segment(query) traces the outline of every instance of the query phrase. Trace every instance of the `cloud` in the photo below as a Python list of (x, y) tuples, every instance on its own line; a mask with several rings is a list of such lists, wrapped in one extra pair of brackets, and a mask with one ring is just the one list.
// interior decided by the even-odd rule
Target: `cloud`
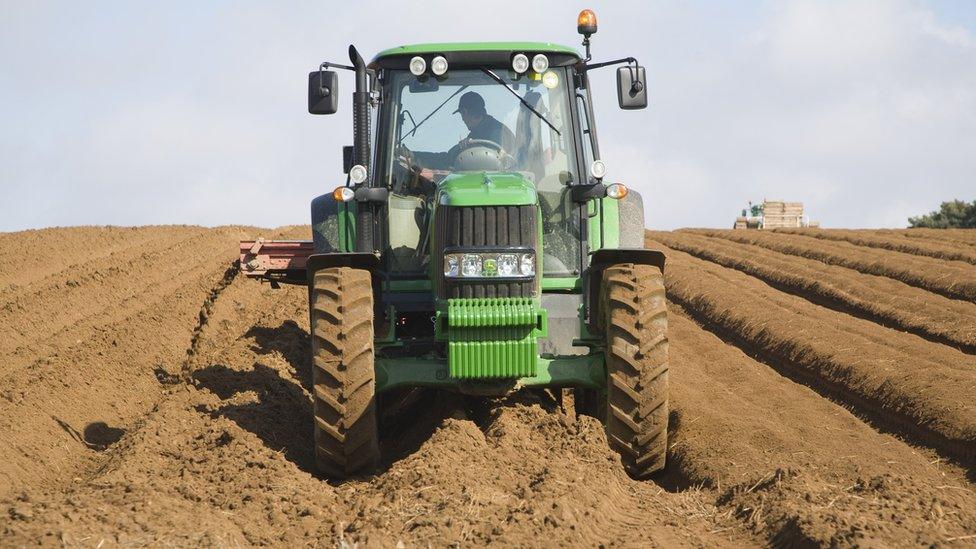
[[(556, 1), (531, 5), (507, 0), (475, 18), (464, 4), (443, 1), (398, 8), (393, 18), (388, 4), (367, 1), (355, 10), (336, 10), (323, 3), (296, 3), (287, 9), (253, 2), (225, 6), (189, 3), (156, 7), (119, 2), (95, 10), (79, 5), (34, 3), (1, 13), (0, 100), (5, 115), (0, 134), (0, 230), (67, 224), (240, 223), (268, 226), (306, 222), (309, 199), (342, 182), (340, 148), (351, 141), (350, 103), (344, 100), (336, 117), (311, 117), (304, 112), (305, 74), (325, 58), (342, 61), (348, 44), (354, 41), (366, 55), (392, 45), (433, 40), (540, 39), (576, 45), (575, 11)], [(593, 51), (598, 60), (633, 55), (648, 68), (651, 104), (645, 112), (616, 110), (612, 68), (593, 74), (598, 128), (611, 176), (642, 191), (652, 227), (728, 226), (747, 201), (773, 197), (806, 202), (809, 214), (829, 226), (904, 225), (908, 216), (929, 210), (948, 198), (972, 198), (976, 157), (976, 39), (971, 29), (916, 1), (854, 1), (749, 3), (607, 3), (594, 6), (601, 20)], [(342, 74), (342, 94), (350, 91), (351, 79)]]
[[(672, 59), (656, 58), (651, 70), (657, 78), (655, 123), (635, 139), (646, 144), (647, 166), (665, 166), (676, 160), (707, 175), (708, 184), (687, 188), (681, 175), (646, 172), (648, 176), (673, 177), (682, 204), (648, 217), (666, 228), (691, 225), (726, 226), (745, 202), (773, 198), (805, 201), (808, 213), (828, 226), (904, 226), (908, 216), (934, 207), (942, 200), (972, 195), (976, 144), (976, 54), (971, 47), (971, 31), (942, 23), (931, 11), (904, 2), (796, 2), (775, 3), (763, 10), (748, 29), (739, 28), (715, 38), (725, 47), (704, 56), (690, 47), (671, 47)], [(662, 182), (642, 189), (646, 194), (669, 188)]]

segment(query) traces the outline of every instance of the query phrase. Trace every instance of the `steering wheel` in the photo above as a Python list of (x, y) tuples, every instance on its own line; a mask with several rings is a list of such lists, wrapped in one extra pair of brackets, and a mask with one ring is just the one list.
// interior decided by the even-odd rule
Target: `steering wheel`
[(497, 142), (485, 139), (468, 139), (460, 142), (460, 148), (454, 161), (454, 166), (463, 170), (490, 171), (510, 168), (514, 163), (514, 158)]
[(501, 146), (501, 145), (493, 141), (486, 139), (468, 139), (461, 142), (460, 152), (474, 147), (485, 147), (493, 149), (500, 155), (507, 154)]

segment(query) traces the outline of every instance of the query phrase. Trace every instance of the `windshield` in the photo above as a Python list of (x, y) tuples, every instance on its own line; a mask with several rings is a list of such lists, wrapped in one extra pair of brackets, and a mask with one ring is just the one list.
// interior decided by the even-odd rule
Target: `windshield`
[(394, 127), (382, 131), (390, 151), (389, 161), (379, 169), (387, 175), (395, 196), (391, 197), (390, 244), (397, 270), (421, 270), (425, 264), (427, 251), (420, 243), (427, 236), (422, 224), (429, 221), (428, 210), (437, 184), (451, 173), (478, 171), (517, 172), (535, 185), (540, 199), (543, 228), (543, 272), (550, 276), (576, 276), (579, 272), (579, 217), (577, 208), (570, 198), (567, 185), (577, 180), (577, 166), (567, 69), (551, 68), (542, 75), (532, 72), (520, 75), (506, 69), (475, 69), (453, 70), (438, 80), (428, 76), (416, 77), (405, 71), (392, 71), (386, 84), (385, 120)]

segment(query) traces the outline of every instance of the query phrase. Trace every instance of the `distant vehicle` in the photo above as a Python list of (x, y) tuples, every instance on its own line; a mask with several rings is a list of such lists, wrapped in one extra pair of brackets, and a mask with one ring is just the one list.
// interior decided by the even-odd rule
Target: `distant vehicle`
[(804, 207), (802, 202), (792, 202), (764, 200), (762, 204), (753, 205), (750, 200), (748, 208), (742, 210), (740, 215), (736, 218), (733, 229), (765, 229), (819, 227), (819, 222), (806, 220), (804, 214)]

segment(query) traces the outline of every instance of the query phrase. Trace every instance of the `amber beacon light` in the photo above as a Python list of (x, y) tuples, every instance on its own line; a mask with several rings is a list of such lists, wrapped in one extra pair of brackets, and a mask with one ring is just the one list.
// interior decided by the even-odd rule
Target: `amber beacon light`
[(588, 37), (597, 32), (597, 18), (595, 12), (589, 9), (584, 9), (579, 14), (577, 20), (577, 27), (578, 33)]

